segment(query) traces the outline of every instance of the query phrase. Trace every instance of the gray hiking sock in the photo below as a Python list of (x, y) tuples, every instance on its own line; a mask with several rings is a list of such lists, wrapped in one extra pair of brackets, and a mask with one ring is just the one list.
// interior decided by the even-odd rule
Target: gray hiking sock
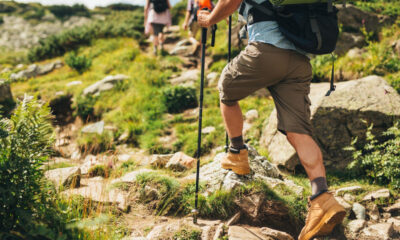
[(320, 195), (328, 190), (327, 182), (325, 177), (319, 177), (311, 181), (312, 196), (310, 197), (312, 201), (313, 198), (314, 199)]
[(230, 139), (231, 145), (234, 148), (239, 150), (244, 148), (244, 142), (242, 134), (241, 136), (235, 137)]

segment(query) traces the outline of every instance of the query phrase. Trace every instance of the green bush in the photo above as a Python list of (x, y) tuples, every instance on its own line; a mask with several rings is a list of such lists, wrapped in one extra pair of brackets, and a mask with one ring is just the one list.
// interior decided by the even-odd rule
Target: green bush
[(88, 9), (85, 5), (81, 4), (76, 4), (72, 6), (62, 5), (53, 5), (48, 7), (49, 11), (55, 15), (58, 18), (62, 20), (64, 20), (72, 16), (79, 16), (90, 17), (90, 13)]
[(367, 135), (367, 143), (360, 149), (356, 148), (357, 139), (353, 140), (352, 146), (347, 149), (354, 151), (353, 154), (354, 160), (348, 167), (355, 176), (365, 176), (372, 182), (384, 185), (388, 185), (395, 189), (400, 189), (400, 120), (395, 125), (382, 134), (382, 140), (379, 139), (371, 133), (373, 125), (368, 128)]
[(163, 90), (162, 94), (163, 96), (163, 102), (166, 107), (168, 112), (171, 113), (179, 113), (187, 109), (194, 108), (198, 106), (195, 90), (194, 88), (188, 87), (176, 86), (172, 86), (174, 87), (169, 87)]
[(0, 190), (1, 194), (0, 203), (0, 224), (2, 227), (0, 231), (0, 238), (2, 233), (13, 231), (30, 232), (34, 220), (38, 220), (42, 217), (43, 205), (41, 198), (45, 196), (42, 188), (44, 184), (43, 179), (43, 172), (40, 168), (47, 159), (47, 155), (49, 155), (53, 141), (53, 130), (50, 123), (50, 111), (48, 107), (41, 107), (36, 101), (28, 102), (24, 100), (19, 105), (10, 119), (2, 118), (0, 122)]
[(92, 96), (90, 95), (86, 96), (82, 96), (82, 94), (81, 94), (77, 97), (76, 104), (76, 115), (80, 117), (84, 122), (87, 122), (95, 119), (96, 118), (94, 106), (96, 104), (98, 97)]
[(4, 23), (4, 20), (2, 16), (0, 16), (0, 25)]
[(92, 61), (91, 59), (85, 56), (78, 56), (75, 52), (71, 52), (73, 53), (69, 53), (65, 58), (65, 61), (68, 66), (74, 69), (81, 74), (86, 71), (91, 67)]
[(31, 20), (33, 19), (38, 20), (42, 19), (42, 18), (45, 14), (45, 9), (43, 8), (34, 8), (24, 13), (22, 16), (25, 20)]
[(183, 17), (186, 13), (187, 0), (182, 0), (174, 5), (174, 6), (171, 10), (172, 22), (174, 25), (178, 25), (179, 24), (179, 20), (182, 19), (182, 15)]
[(12, 6), (8, 3), (1, 3), (0, 1), (0, 13), (11, 13), (16, 11), (17, 9), (16, 7)]
[(88, 45), (95, 39), (103, 38), (126, 37), (131, 37), (140, 41), (143, 37), (143, 13), (140, 11), (135, 11), (131, 12), (117, 12), (112, 14), (105, 20), (98, 20), (89, 25), (74, 28), (49, 37), (40, 41), (38, 45), (30, 49), (28, 53), (28, 59), (32, 62), (38, 61), (64, 55), (66, 52), (75, 50), (81, 46)]
[(111, 4), (106, 7), (108, 8), (115, 11), (132, 11), (140, 8), (142, 8), (136, 5), (129, 4), (123, 3), (118, 3), (114, 4)]
[(113, 133), (109, 131), (105, 131), (100, 135), (96, 133), (85, 133), (80, 135), (78, 139), (78, 146), (80, 150), (83, 154), (96, 154), (110, 150), (114, 150), (115, 149), (115, 145)]

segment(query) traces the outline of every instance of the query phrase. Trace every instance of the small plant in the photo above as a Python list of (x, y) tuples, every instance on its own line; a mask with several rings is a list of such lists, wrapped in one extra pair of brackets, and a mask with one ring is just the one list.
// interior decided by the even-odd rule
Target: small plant
[(201, 232), (200, 230), (192, 229), (183, 229), (178, 232), (175, 233), (172, 239), (177, 240), (201, 240)]
[(96, 104), (98, 97), (92, 96), (90, 95), (86, 96), (82, 96), (82, 94), (80, 94), (77, 99), (76, 102), (76, 115), (80, 117), (84, 122), (87, 122), (96, 118), (95, 113), (94, 105)]
[(358, 149), (356, 147), (357, 139), (353, 140), (351, 147), (347, 148), (348, 150), (352, 150), (353, 152), (354, 161), (347, 167), (357, 176), (365, 176), (372, 182), (377, 184), (388, 185), (396, 189), (400, 189), (400, 121), (397, 121), (394, 125), (382, 134), (383, 140), (379, 141), (377, 137), (372, 134), (373, 125), (370, 126), (367, 131), (367, 143), (362, 148)]
[(107, 166), (103, 165), (98, 165), (91, 167), (88, 171), (88, 173), (89, 177), (93, 177), (100, 176), (106, 178), (108, 178), (109, 177), (111, 172), (111, 168)]
[(74, 69), (80, 74), (81, 74), (86, 71), (91, 67), (92, 61), (91, 59), (85, 56), (79, 56), (74, 52), (72, 52), (65, 57), (65, 61), (68, 66)]
[(182, 112), (187, 109), (194, 108), (198, 106), (195, 90), (194, 88), (178, 86), (177, 86), (167, 88), (162, 92), (163, 96), (163, 102), (166, 107), (168, 112), (171, 113), (178, 113)]
[(84, 154), (90, 153), (91, 154), (96, 154), (107, 151), (116, 149), (115, 148), (115, 144), (114, 140), (113, 133), (109, 131), (106, 131), (101, 134), (93, 133), (86, 133), (79, 136), (78, 141), (78, 146), (81, 152)]

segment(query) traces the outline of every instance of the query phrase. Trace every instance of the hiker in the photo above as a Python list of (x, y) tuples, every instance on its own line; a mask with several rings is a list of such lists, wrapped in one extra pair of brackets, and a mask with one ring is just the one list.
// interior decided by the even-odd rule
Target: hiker
[(194, 45), (200, 46), (200, 44), (198, 40), (197, 42), (196, 36), (200, 28), (200, 27), (197, 22), (197, 14), (200, 9), (208, 8), (210, 11), (214, 8), (214, 4), (209, 0), (188, 0), (187, 5), (187, 9), (185, 19), (183, 25), (184, 30), (188, 30), (189, 28), (189, 38), (190, 42)]
[(145, 23), (145, 33), (148, 34), (153, 33), (153, 47), (154, 47), (153, 51), (156, 56), (157, 54), (158, 46), (160, 46), (160, 50), (163, 51), (164, 36), (163, 35), (163, 28), (166, 26), (170, 26), (172, 22), (171, 17), (170, 11), (171, 7), (169, 0), (146, 0), (144, 11)]
[[(278, 121), (278, 130), (286, 135), (287, 139), (297, 152), (301, 163), (304, 167), (311, 182), (312, 194), (309, 198), (309, 207), (306, 223), (299, 236), (298, 240), (308, 240), (315, 236), (329, 234), (335, 226), (343, 221), (346, 213), (344, 209), (335, 199), (328, 189), (321, 150), (312, 137), (312, 130), (310, 118), (310, 101), (308, 96), (312, 77), (312, 68), (309, 58), (281, 33), (278, 27), (278, 23), (275, 19), (266, 17), (262, 15), (253, 16), (253, 23), (247, 25), (249, 40), (248, 46), (223, 69), (218, 85), (220, 93), (220, 106), (225, 125), (230, 141), (228, 152), (221, 161), (221, 167), (232, 171), (239, 175), (245, 175), (250, 173), (247, 147), (244, 143), (242, 134), (243, 126), (243, 116), (238, 101), (248, 96), (260, 88), (268, 87), (276, 105)], [(205, 11), (200, 11), (198, 15), (198, 24), (202, 27), (208, 27), (219, 22), (232, 14), (241, 4), (242, 0), (219, 0), (212, 13)], [(248, 2), (244, 1), (243, 6), (247, 9), (253, 8)], [(263, 0), (254, 0), (259, 4), (271, 4)]]

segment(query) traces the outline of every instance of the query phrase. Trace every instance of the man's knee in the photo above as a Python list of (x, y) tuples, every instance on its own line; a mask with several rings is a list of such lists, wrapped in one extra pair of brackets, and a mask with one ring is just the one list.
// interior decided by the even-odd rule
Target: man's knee
[(232, 107), (238, 105), (238, 101), (232, 101), (220, 100), (221, 105), (227, 106), (228, 107)]

